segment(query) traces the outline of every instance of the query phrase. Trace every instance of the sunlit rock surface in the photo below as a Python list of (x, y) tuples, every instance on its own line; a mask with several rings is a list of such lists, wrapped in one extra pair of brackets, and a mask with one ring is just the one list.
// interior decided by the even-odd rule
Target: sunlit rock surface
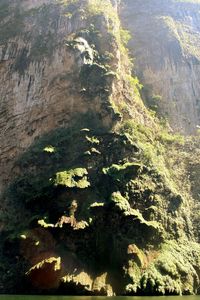
[(198, 1), (152, 0), (138, 1), (140, 0), (125, 0), (121, 2), (121, 16), (123, 25), (131, 32), (132, 37), (129, 43), (129, 48), (134, 58), (134, 70), (141, 80), (144, 85), (143, 93), (144, 97), (151, 108), (157, 108), (161, 115), (167, 118), (174, 130), (187, 134), (195, 133), (200, 125), (200, 25), (200, 4)]

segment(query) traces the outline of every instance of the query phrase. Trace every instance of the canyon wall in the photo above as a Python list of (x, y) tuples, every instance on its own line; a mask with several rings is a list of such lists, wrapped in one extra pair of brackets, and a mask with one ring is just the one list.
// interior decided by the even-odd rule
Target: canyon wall
[(147, 0), (143, 1), (135, 0), (126, 0), (121, 2), (121, 17), (123, 25), (131, 32), (131, 39), (129, 43), (129, 48), (131, 53), (134, 58), (134, 70), (144, 85), (143, 95), (148, 105), (168, 120), (174, 130), (187, 134), (192, 134), (196, 132), (200, 124), (200, 38), (200, 12), (199, 14), (200, 5), (197, 1)]
[[(162, 116), (167, 117), (174, 130), (186, 134), (195, 132), (199, 116), (198, 103), (198, 13), (191, 18), (195, 5), (191, 3), (166, 1), (72, 0), (18, 0), (12, 1), (0, 0), (0, 228), (0, 293), (28, 294), (121, 295), (175, 295), (200, 293), (199, 199), (198, 176), (200, 162), (198, 137), (186, 139), (178, 134), (173, 134), (167, 124), (158, 118), (148, 106)], [(126, 45), (129, 35), (121, 26), (119, 13), (124, 27), (131, 31), (129, 48), (135, 57), (135, 64), (131, 63)], [(143, 88), (134, 73), (142, 80)], [(190, 36), (195, 46), (190, 44)]]
[[(93, 126), (103, 129), (112, 127), (112, 123), (117, 117), (110, 103), (109, 97), (112, 93), (113, 85), (113, 77), (108, 75), (106, 79), (101, 82), (101, 75), (95, 75), (98, 71), (106, 73), (104, 69), (99, 66), (95, 65), (90, 76), (87, 70), (95, 61), (94, 52), (89, 43), (84, 37), (85, 32), (80, 32), (89, 25), (80, 8), (74, 13), (75, 6), (70, 6), (71, 12), (66, 12), (65, 6), (55, 1), (0, 1), (1, 18), (0, 39), (0, 76), (1, 80), (0, 91), (1, 95), (0, 108), (0, 167), (1, 171), (0, 180), (0, 192), (13, 174), (13, 164), (17, 157), (39, 136), (59, 127), (68, 126), (81, 121), (84, 128), (84, 115), (88, 114), (86, 124), (89, 118)], [(99, 17), (99, 28), (105, 35), (98, 47), (99, 52), (110, 51), (115, 51), (116, 45), (111, 45), (106, 42), (108, 21), (104, 17)], [(113, 72), (119, 65), (119, 50), (112, 63)], [(80, 80), (81, 71), (85, 68), (85, 73)], [(73, 38), (79, 37), (73, 44)], [(74, 45), (67, 45), (68, 40)], [(85, 0), (80, 6), (85, 6)]]

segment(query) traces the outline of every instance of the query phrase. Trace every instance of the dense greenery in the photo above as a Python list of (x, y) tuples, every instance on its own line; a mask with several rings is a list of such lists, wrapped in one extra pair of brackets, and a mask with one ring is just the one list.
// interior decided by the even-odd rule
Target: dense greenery
[[(169, 294), (192, 293), (197, 285), (193, 281), (196, 275), (193, 266), (198, 266), (198, 260), (199, 246), (193, 242), (194, 255), (192, 263), (190, 259), (190, 247), (187, 243), (192, 231), (187, 229), (190, 224), (185, 208), (186, 202), (177, 184), (171, 178), (165, 162), (164, 152), (162, 165), (165, 169), (161, 172), (158, 163), (154, 163), (154, 153), (149, 152), (149, 160), (144, 160), (145, 156), (140, 135), (136, 140), (134, 133), (116, 133), (98, 134), (86, 128), (80, 131), (69, 129), (59, 129), (42, 138), (25, 153), (18, 162), (21, 174), (10, 187), (8, 194), (9, 200), (17, 203), (12, 221), (8, 225), (8, 230), (12, 233), (6, 243), (15, 244), (17, 240), (32, 239), (32, 231), (40, 227), (49, 232), (57, 242), (56, 251), (63, 261), (71, 253), (80, 259), (95, 276), (100, 273), (106, 271), (112, 273), (116, 270), (122, 277), (121, 286), (115, 289), (116, 293), (132, 294), (136, 293), (151, 294)], [(49, 263), (45, 260), (27, 270), (27, 276)], [(40, 236), (36, 236), (33, 251), (39, 251), (44, 247)], [(25, 210), (29, 213), (23, 216), (23, 227), (14, 220)], [(70, 235), (70, 244), (66, 246), (65, 239)], [(75, 233), (81, 230), (81, 239)], [(162, 145), (166, 152), (167, 143)], [(132, 254), (127, 256), (127, 248)], [(187, 272), (189, 279), (184, 279)]]

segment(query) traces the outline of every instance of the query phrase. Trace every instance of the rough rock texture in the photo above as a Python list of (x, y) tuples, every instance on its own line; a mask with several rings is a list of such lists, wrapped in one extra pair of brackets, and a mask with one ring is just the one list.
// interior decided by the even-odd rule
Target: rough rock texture
[(5, 293), (27, 293), (107, 295), (136, 295), (192, 294), (199, 292), (200, 280), (200, 258), (199, 232), (200, 224), (197, 212), (199, 204), (198, 172), (199, 160), (199, 137), (184, 143), (183, 137), (171, 134), (145, 106), (140, 96), (141, 85), (137, 78), (130, 75), (131, 66), (126, 49), (127, 32), (121, 28), (117, 12), (121, 1), (93, 0), (43, 1), (10, 1), (0, 0), (0, 37), (1, 59), (0, 70), (1, 82), (0, 121), (1, 133), (0, 156), (0, 197), (1, 201), (0, 224), (0, 292)]
[[(86, 113), (90, 113), (90, 118), (96, 126), (109, 128), (115, 117), (115, 114), (108, 99), (112, 85), (113, 78), (108, 77), (101, 83), (101, 73), (99, 76), (95, 74), (100, 66), (94, 65), (93, 70), (86, 70), (94, 63), (93, 50), (86, 40), (80, 38), (73, 50), (67, 44), (67, 40), (72, 40), (79, 31), (90, 25), (78, 11), (70, 18), (65, 11), (64, 7), (53, 1), (5, 1), (1, 0), (0, 5), (1, 12), (0, 47), (0, 76), (1, 80), (0, 91), (1, 95), (0, 108), (0, 167), (1, 171), (0, 180), (0, 192), (7, 182), (12, 168), (13, 162), (17, 156), (33, 142), (35, 138), (60, 126), (67, 126), (73, 122), (75, 118), (81, 119)], [(98, 84), (96, 94), (89, 97), (85, 81), (81, 83), (80, 74), (84, 66), (82, 81), (91, 75), (90, 81), (91, 86)], [(110, 45), (105, 43), (103, 38), (98, 51), (116, 51), (113, 43), (113, 50), (109, 49)], [(106, 32), (107, 20), (100, 20), (101, 31)], [(116, 54), (113, 70), (118, 67), (118, 58)], [(87, 54), (92, 57), (86, 58)], [(106, 71), (102, 68), (102, 73)]]
[(129, 46), (131, 52), (134, 58), (134, 70), (144, 85), (144, 94), (146, 101), (152, 109), (157, 110), (160, 114), (168, 119), (173, 129), (180, 132), (187, 134), (195, 133), (200, 123), (200, 58), (200, 12), (199, 14), (200, 4), (198, 1), (152, 0), (138, 1), (140, 0), (126, 0), (121, 2), (121, 17), (124, 25), (131, 33), (132, 37)]

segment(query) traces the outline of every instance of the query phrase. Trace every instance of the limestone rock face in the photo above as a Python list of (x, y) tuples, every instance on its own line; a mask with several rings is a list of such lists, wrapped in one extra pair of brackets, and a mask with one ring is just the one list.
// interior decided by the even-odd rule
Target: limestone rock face
[(163, 116), (169, 120), (172, 127), (175, 131), (180, 131), (186, 134), (194, 133), (200, 124), (200, 43), (200, 12), (199, 14), (200, 4), (196, 1), (177, 1), (169, 0), (165, 1), (157, 0), (134, 1), (130, 0), (126, 0), (121, 2), (121, 18), (126, 28), (130, 30), (132, 37), (129, 44), (130, 51), (134, 57), (134, 69), (144, 85), (144, 97), (151, 107), (156, 106)]
[[(68, 126), (87, 113), (91, 114), (91, 120), (98, 127), (110, 128), (114, 114), (108, 100), (109, 94), (109, 89), (112, 89), (112, 80), (108, 77), (108, 82), (103, 82), (102, 87), (97, 72), (101, 75), (97, 65), (92, 66), (94, 62), (91, 45), (82, 37), (75, 41), (73, 45), (68, 45), (67, 41), (73, 41), (74, 36), (82, 29), (87, 27), (87, 21), (79, 12), (71, 14), (65, 11), (65, 6), (56, 1), (43, 0), (37, 1), (7, 1), (1, 0), (0, 5), (1, 14), (0, 33), (0, 76), (1, 80), (0, 89), (1, 98), (0, 103), (0, 191), (1, 193), (11, 175), (13, 163), (16, 158), (21, 153), (39, 136), (57, 127)], [(99, 91), (94, 95), (88, 95), (97, 81), (99, 85)], [(99, 21), (100, 31), (106, 31), (107, 20)], [(104, 43), (102, 38), (102, 44), (98, 47), (106, 49), (109, 45)], [(115, 62), (115, 69), (118, 64), (117, 56)], [(86, 90), (91, 85), (90, 91)], [(107, 86), (107, 94), (104, 90)], [(88, 60), (88, 53), (91, 56)], [(89, 79), (89, 84), (85, 83)], [(79, 74), (83, 75), (81, 79)]]

